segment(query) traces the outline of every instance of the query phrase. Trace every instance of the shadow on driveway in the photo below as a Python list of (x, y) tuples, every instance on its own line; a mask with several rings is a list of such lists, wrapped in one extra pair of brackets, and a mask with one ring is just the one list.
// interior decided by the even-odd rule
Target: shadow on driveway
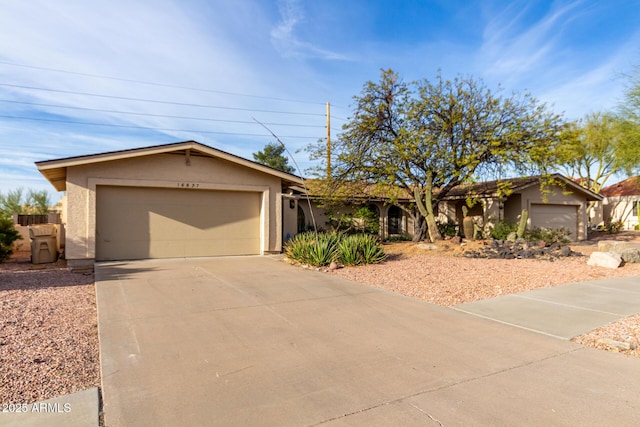
[(552, 338), (313, 271), (296, 268), (268, 257), (224, 257), (220, 258), (97, 264), (96, 269), (105, 424), (110, 426), (149, 425), (367, 425), (636, 425), (640, 423), (640, 383), (631, 379), (640, 377), (640, 361), (586, 348), (570, 342)]

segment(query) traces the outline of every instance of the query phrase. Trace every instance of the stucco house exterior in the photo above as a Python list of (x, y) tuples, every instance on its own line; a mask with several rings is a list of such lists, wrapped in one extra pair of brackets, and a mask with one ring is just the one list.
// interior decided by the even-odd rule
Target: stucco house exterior
[[(168, 144), (37, 162), (36, 166), (57, 190), (66, 192), (62, 216), (65, 227), (65, 256), (70, 267), (90, 266), (96, 261), (238, 255), (258, 255), (281, 252), (287, 239), (311, 226), (312, 216), (319, 227), (326, 228), (328, 217), (318, 196), (307, 197), (304, 179), (193, 141)], [(508, 197), (500, 197), (498, 180), (454, 188), (438, 207), (439, 221), (461, 223), (463, 205), (470, 196), (477, 202), (469, 212), (479, 225), (486, 228), (500, 220), (516, 222), (522, 209), (529, 209), (529, 227), (567, 228), (575, 240), (585, 239), (587, 231), (586, 207), (588, 202), (603, 198), (557, 174), (558, 186), (550, 186), (546, 195), (540, 192), (540, 177), (510, 179), (511, 191)], [(392, 205), (386, 197), (367, 197), (344, 209), (365, 205), (379, 216), (381, 238), (397, 235), (412, 237), (414, 224), (407, 210), (413, 209), (413, 200), (407, 195), (396, 199)]]
[[(571, 240), (586, 240), (588, 231), (587, 207), (589, 202), (601, 201), (603, 197), (559, 174), (555, 174), (549, 177), (548, 182), (541, 187), (541, 176), (533, 176), (483, 182), (456, 187), (447, 196), (439, 208), (441, 218), (456, 223), (462, 223), (462, 207), (469, 197), (477, 202), (469, 210), (468, 215), (485, 230), (501, 220), (513, 223), (519, 222), (522, 209), (528, 210), (528, 228), (564, 229), (569, 231)], [(508, 188), (508, 195), (504, 195), (504, 188)]]
[(288, 185), (302, 185), (300, 178), (207, 146), (194, 141), (184, 142), (37, 162), (36, 166), (58, 191), (66, 191), (65, 221), (66, 225), (65, 256), (70, 267), (90, 265), (95, 261), (279, 253), (282, 249), (282, 236), (296, 231), (283, 229), (283, 220), (289, 221), (295, 228), (297, 200), (293, 199), (291, 208), (286, 197)]
[(602, 205), (603, 215), (605, 221), (619, 221), (624, 224), (623, 228), (626, 230), (632, 230), (639, 224), (638, 209), (640, 202), (640, 176), (635, 176), (602, 189), (600, 193), (604, 198)]
[[(541, 176), (534, 176), (482, 182), (453, 188), (437, 207), (437, 221), (444, 223), (462, 224), (463, 214), (462, 206), (467, 205), (467, 200), (471, 199), (475, 202), (467, 214), (473, 218), (475, 223), (488, 234), (490, 228), (499, 221), (518, 223), (523, 208), (529, 211), (528, 227), (553, 229), (564, 228), (570, 232), (570, 238), (574, 240), (586, 240), (588, 230), (587, 207), (589, 202), (602, 200), (601, 196), (579, 185), (573, 181), (559, 174), (551, 175), (553, 184), (546, 185), (544, 191), (541, 190)], [(395, 205), (389, 204), (387, 199), (376, 197), (364, 198), (359, 206), (365, 206), (379, 215), (380, 234), (383, 239), (396, 235), (413, 236), (414, 229), (411, 217), (404, 208), (413, 209), (413, 200), (408, 196), (398, 197)], [(325, 226), (327, 219), (326, 211), (319, 207), (321, 200), (317, 197), (312, 197), (313, 215), (319, 227)], [(308, 204), (301, 202), (299, 206), (308, 228), (311, 214)], [(299, 198), (303, 192), (300, 188), (294, 186)], [(502, 190), (509, 188), (508, 195), (504, 195)]]

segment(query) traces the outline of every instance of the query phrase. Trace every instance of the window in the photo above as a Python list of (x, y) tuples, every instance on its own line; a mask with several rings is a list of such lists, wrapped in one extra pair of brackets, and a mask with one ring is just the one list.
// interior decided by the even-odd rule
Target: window
[(638, 211), (639, 206), (640, 202), (640, 201), (633, 201), (632, 208), (632, 216), (637, 217), (639, 212)]

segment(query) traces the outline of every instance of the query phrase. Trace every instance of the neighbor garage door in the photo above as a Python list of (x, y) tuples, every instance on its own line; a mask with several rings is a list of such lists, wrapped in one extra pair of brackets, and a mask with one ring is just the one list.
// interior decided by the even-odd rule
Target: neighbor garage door
[(104, 186), (98, 186), (96, 200), (96, 260), (114, 260), (260, 254), (260, 217), (261, 193), (253, 192), (219, 191)]
[(577, 226), (578, 222), (577, 213), (577, 206), (573, 205), (536, 204), (532, 204), (530, 213), (531, 223), (533, 227), (552, 229), (556, 229), (563, 228), (571, 232), (570, 239), (575, 240), (577, 237)]

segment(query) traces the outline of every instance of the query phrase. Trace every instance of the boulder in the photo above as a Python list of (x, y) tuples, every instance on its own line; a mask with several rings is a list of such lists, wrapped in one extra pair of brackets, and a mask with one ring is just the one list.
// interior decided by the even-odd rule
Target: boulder
[(617, 253), (611, 252), (593, 252), (588, 260), (587, 265), (593, 266), (597, 266), (616, 269), (621, 265), (623, 261), (621, 257)]
[(598, 242), (598, 251), (605, 252), (614, 252), (621, 253), (619, 252), (630, 248), (632, 249), (636, 249), (640, 250), (640, 243), (610, 240), (603, 240)]
[(636, 263), (640, 262), (640, 243), (629, 242), (608, 240), (598, 242), (598, 251), (603, 252), (611, 252), (619, 254), (623, 261), (629, 263)]
[(418, 248), (428, 250), (437, 250), (441, 249), (436, 245), (431, 243), (418, 243), (417, 246)]
[(639, 248), (627, 247), (627, 248), (614, 252), (619, 253), (619, 254), (625, 263), (639, 263), (640, 261), (640, 250)]

